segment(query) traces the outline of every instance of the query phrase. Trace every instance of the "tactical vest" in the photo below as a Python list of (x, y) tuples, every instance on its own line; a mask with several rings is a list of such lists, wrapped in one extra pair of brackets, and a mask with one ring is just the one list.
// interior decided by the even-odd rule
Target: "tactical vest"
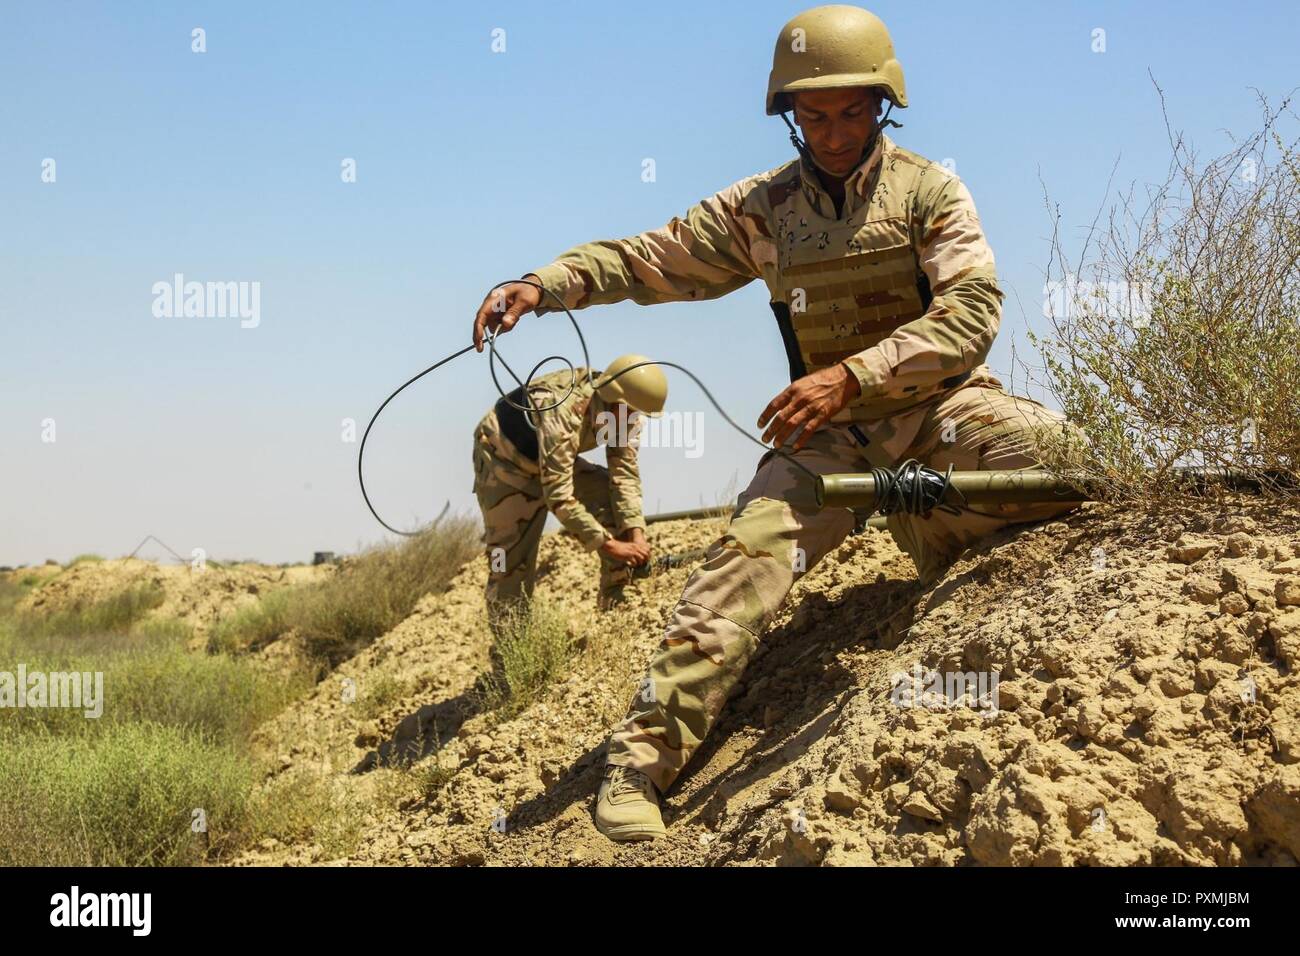
[[(899, 327), (922, 316), (932, 302), (929, 285), (912, 242), (911, 204), (924, 167), (892, 156), (887, 150), (867, 184), (867, 196), (846, 220), (829, 219), (819, 213), (797, 181), (773, 211), (777, 226), (778, 264), (772, 305), (790, 364), (791, 380), (831, 366), (884, 340)], [(869, 421), (891, 415), (961, 383), (965, 376), (954, 376), (933, 389), (901, 398), (873, 399), (849, 405), (834, 417), (834, 422)]]

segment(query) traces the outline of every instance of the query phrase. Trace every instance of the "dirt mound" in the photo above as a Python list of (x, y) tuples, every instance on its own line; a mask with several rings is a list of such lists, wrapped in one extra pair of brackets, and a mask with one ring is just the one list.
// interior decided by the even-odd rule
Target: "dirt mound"
[[(1091, 506), (1061, 522), (993, 537), (926, 590), (886, 534), (870, 531), (850, 539), (799, 582), (710, 738), (664, 803), (670, 837), (649, 845), (614, 846), (593, 830), (589, 814), (609, 729), (621, 717), (690, 569), (675, 569), (640, 583), (632, 605), (607, 616), (594, 612), (595, 561), (564, 534), (544, 538), (538, 595), (565, 608), (582, 649), (569, 676), (514, 720), (476, 712), (471, 687), (488, 662), (481, 593), (487, 566), (473, 561), (444, 595), (426, 597), (414, 614), (260, 733), (284, 772), (320, 774), (364, 799), (392, 769), (370, 769), (381, 754), (412, 753), (450, 778), (427, 795), (390, 808), (378, 802), (351, 864), (625, 864), (1188, 864), (1295, 863), (1300, 856), (1300, 695), (1294, 668), (1300, 649), (1300, 513), (1245, 499), (1223, 512), (1151, 517)], [(657, 553), (700, 546), (717, 535), (717, 523), (677, 522), (650, 528)], [(245, 862), (323, 862), (319, 848), (270, 846), (245, 856)]]
[(67, 611), (101, 602), (132, 588), (147, 586), (161, 587), (164, 597), (162, 604), (148, 613), (146, 619), (176, 618), (189, 623), (194, 629), (196, 644), (202, 644), (208, 630), (218, 618), (255, 601), (262, 594), (281, 587), (317, 580), (332, 571), (331, 566), (295, 566), (283, 568), (253, 564), (221, 565), (209, 563), (201, 570), (187, 565), (163, 565), (139, 559), (80, 561), (51, 577), (20, 601), (16, 609), (48, 614)]

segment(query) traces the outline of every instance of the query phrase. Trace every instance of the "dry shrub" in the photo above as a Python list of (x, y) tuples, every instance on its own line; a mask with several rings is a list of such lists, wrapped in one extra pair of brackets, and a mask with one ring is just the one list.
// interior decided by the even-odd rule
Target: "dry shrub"
[(1029, 376), (1048, 390), (1083, 436), (1045, 438), (1044, 459), (1049, 468), (1112, 481), (1114, 499), (1149, 503), (1170, 496), (1175, 469), (1188, 466), (1244, 469), (1279, 494), (1296, 495), (1294, 483), (1276, 473), (1295, 473), (1300, 455), (1300, 158), (1296, 138), (1285, 139), (1280, 130), (1296, 118), (1286, 101), (1274, 110), (1261, 98), (1262, 124), (1256, 132), (1221, 155), (1205, 160), (1165, 120), (1172, 156), (1164, 182), (1141, 189), (1133, 185), (1110, 208), (1105, 226), (1099, 213), (1072, 268), (1068, 265), (1056, 212), (1048, 274), (1049, 332), (1031, 338), (1044, 363)]

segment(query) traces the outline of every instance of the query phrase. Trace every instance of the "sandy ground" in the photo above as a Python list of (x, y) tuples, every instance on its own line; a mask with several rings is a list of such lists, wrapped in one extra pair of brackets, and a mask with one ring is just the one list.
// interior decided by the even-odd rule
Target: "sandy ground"
[[(562, 610), (579, 648), (568, 675), (512, 720), (479, 711), (472, 686), (489, 662), (482, 598), (487, 563), (473, 560), (444, 593), (425, 596), (411, 616), (258, 731), (255, 744), (270, 758), (271, 783), (302, 774), (326, 784), (364, 811), (356, 852), (331, 860), (319, 846), (266, 842), (235, 860), (238, 864), (433, 865), (884, 864), (1295, 865), (1300, 847), (1300, 510), (1246, 499), (1155, 517), (1091, 506), (1059, 522), (1000, 534), (968, 554), (930, 589), (917, 586), (910, 562), (882, 531), (852, 537), (798, 583), (710, 738), (664, 801), (669, 837), (652, 844), (615, 846), (595, 831), (589, 819), (608, 731), (620, 720), (689, 572), (689, 566), (637, 582), (629, 606), (603, 616), (595, 611), (596, 560), (566, 535), (549, 534), (542, 543), (538, 596)], [(24, 605), (49, 610), (97, 600), (132, 583), (157, 582), (167, 595), (152, 615), (179, 617), (195, 625), (197, 649), (215, 619), (275, 588), (320, 578), (330, 568), (239, 566), (206, 570), (123, 560), (81, 563), (52, 576)], [(722, 530), (717, 520), (652, 525), (650, 541), (659, 554), (704, 546)], [(985, 674), (985, 698), (927, 699), (934, 672)], [(416, 793), (411, 772), (385, 765), (405, 754), (420, 772), (437, 766), (446, 782)], [(260, 652), (269, 667), (292, 665), (292, 636)]]
[[(409, 619), (355, 658), (258, 735), (283, 772), (319, 775), (365, 801), (392, 768), (371, 769), (379, 756), (408, 751), (451, 776), (441, 788), (393, 807), (376, 800), (357, 851), (344, 860), (327, 860), (318, 847), (269, 845), (242, 856), (241, 864), (888, 864), (1293, 865), (1300, 856), (1300, 694), (1295, 670), (1300, 638), (1300, 513), (1251, 499), (1230, 507), (1153, 518), (1094, 506), (1055, 523), (991, 538), (928, 590), (916, 585), (911, 565), (882, 531), (853, 537), (799, 582), (707, 743), (664, 802), (669, 839), (650, 844), (615, 846), (595, 831), (589, 819), (608, 731), (621, 717), (689, 571), (681, 568), (640, 583), (631, 607), (605, 616), (594, 612), (595, 561), (565, 535), (549, 535), (543, 542), (539, 596), (564, 608), (582, 648), (568, 677), (522, 714), (504, 723), (474, 711), (471, 684), (488, 663), (481, 594), (486, 562), (473, 561), (445, 594), (428, 596)], [(996, 699), (933, 702), (923, 697), (933, 671), (996, 674)], [(716, 522), (677, 522), (651, 527), (651, 543), (659, 553), (704, 545), (718, 533)]]

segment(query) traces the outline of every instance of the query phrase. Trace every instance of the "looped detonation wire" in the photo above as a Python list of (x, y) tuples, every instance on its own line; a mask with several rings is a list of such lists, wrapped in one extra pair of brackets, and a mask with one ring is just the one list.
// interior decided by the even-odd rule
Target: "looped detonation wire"
[[(567, 400), (579, 383), (577, 369), (566, 357), (559, 355), (548, 356), (537, 363), (524, 380), (520, 379), (499, 352), (496, 343), (498, 332), (494, 330), (488, 334), (489, 368), (494, 386), (503, 400), (523, 412), (528, 423), (536, 430), (532, 414), (557, 408)], [(515, 282), (529, 285), (552, 297), (567, 316), (579, 340), (588, 383), (599, 388), (642, 366), (651, 365), (672, 368), (685, 374), (698, 386), (710, 403), (728, 425), (763, 449), (784, 457), (815, 481), (819, 476), (782, 449), (768, 446), (740, 426), (728, 415), (701, 380), (687, 368), (672, 362), (649, 360), (631, 365), (596, 386), (596, 377), (592, 372), (585, 338), (576, 319), (558, 295), (541, 284), (522, 279), (499, 282), (490, 291)], [(380, 517), (369, 498), (365, 485), (363, 469), (364, 453), (367, 439), (374, 424), (389, 403), (407, 388), (425, 376), (474, 348), (472, 344), (447, 356), (410, 378), (387, 397), (372, 416), (364, 431), (358, 453), (357, 470), (361, 493), (370, 512), (383, 527), (395, 534), (411, 537), (418, 535), (420, 531), (405, 531), (392, 527)], [(552, 404), (535, 405), (531, 394), (532, 382), (539, 369), (549, 361), (562, 361), (570, 370), (571, 380), (563, 396)], [(499, 361), (520, 388), (525, 404), (513, 402), (498, 380), (495, 365)]]
[[(875, 467), (871, 471), (875, 487), (876, 501), (875, 513), (885, 515), (904, 513), (923, 517), (936, 508), (951, 514), (961, 514), (961, 508), (944, 502), (945, 495), (951, 486), (952, 464), (944, 474), (924, 466), (917, 459), (908, 459), (894, 469)], [(956, 489), (952, 489), (964, 502), (964, 496)]]

